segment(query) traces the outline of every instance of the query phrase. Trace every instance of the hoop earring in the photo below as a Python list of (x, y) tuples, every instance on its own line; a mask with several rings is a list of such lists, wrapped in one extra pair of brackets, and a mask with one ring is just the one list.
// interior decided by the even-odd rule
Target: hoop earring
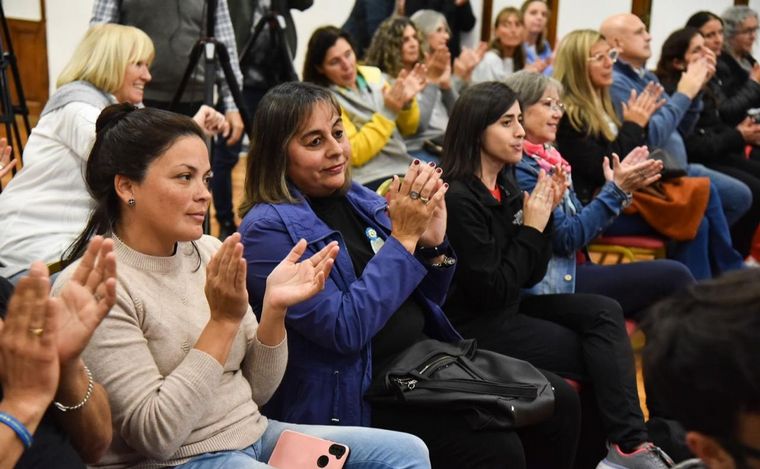
[(130, 208), (134, 208), (136, 204), (136, 202), (134, 198), (130, 198), (127, 203)]

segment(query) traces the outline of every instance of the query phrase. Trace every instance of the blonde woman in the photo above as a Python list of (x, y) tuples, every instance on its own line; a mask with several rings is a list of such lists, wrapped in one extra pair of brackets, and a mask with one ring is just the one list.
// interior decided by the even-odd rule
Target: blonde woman
[[(0, 274), (15, 283), (31, 262), (40, 259), (49, 264), (56, 262), (82, 229), (93, 206), (93, 201), (87, 192), (83, 178), (84, 166), (95, 138), (95, 122), (103, 107), (116, 102), (142, 103), (144, 86), (151, 80), (149, 68), (155, 52), (150, 38), (138, 28), (112, 24), (94, 26), (88, 31), (57, 80), (58, 89), (50, 98), (28, 140), (23, 157), (24, 167), (11, 181), (0, 196)], [(223, 116), (209, 107), (196, 114), (195, 120), (209, 131), (225, 130)]]
[[(633, 92), (627, 103), (623, 103), (622, 123), (615, 114), (609, 90), (613, 80), (612, 69), (618, 53), (599, 32), (592, 30), (578, 30), (566, 35), (558, 49), (554, 64), (556, 77), (564, 88), (563, 102), (566, 111), (559, 123), (557, 134), (558, 149), (573, 167), (573, 183), (580, 200), (586, 204), (606, 181), (602, 167), (603, 158), (628, 154), (636, 147), (646, 144), (646, 128), (650, 117), (661, 105), (660, 96), (662, 88), (652, 83), (638, 96)], [(742, 257), (732, 248), (727, 223), (720, 204), (720, 200), (711, 184), (709, 195), (699, 208), (693, 199), (688, 206), (694, 209), (683, 222), (691, 223), (696, 217), (695, 236), (676, 242), (669, 251), (668, 256), (685, 264), (696, 279), (708, 278), (721, 272), (743, 267)], [(621, 216), (607, 230), (606, 234), (659, 235), (658, 231), (639, 214)]]

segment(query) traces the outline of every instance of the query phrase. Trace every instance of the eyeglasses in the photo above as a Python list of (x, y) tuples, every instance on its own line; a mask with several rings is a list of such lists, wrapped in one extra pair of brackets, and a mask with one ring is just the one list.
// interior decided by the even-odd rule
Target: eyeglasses
[(565, 105), (561, 101), (550, 98), (545, 99), (541, 102), (545, 106), (549, 107), (551, 111), (556, 112), (565, 113)]
[(610, 60), (613, 64), (617, 61), (619, 55), (619, 51), (615, 48), (611, 48), (608, 52), (604, 53), (599, 53), (587, 58), (587, 61), (598, 63), (602, 63), (606, 58)]

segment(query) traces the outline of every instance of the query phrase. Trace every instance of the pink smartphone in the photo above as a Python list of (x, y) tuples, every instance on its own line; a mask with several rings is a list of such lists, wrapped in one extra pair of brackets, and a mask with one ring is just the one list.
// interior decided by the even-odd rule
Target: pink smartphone
[(285, 430), (279, 437), (268, 464), (279, 469), (341, 469), (344, 465), (349, 453), (348, 446), (290, 430)]

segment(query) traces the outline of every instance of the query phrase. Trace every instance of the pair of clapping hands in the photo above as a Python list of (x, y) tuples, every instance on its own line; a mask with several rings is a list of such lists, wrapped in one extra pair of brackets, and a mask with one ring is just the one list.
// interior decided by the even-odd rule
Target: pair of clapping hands
[(92, 240), (74, 273), (56, 297), (50, 297), (50, 281), (47, 268), (44, 263), (38, 261), (32, 264), (28, 275), (20, 280), (10, 300), (5, 321), (0, 321), (0, 381), (3, 391), (3, 407), (17, 416), (27, 420), (35, 427), (54, 398), (62, 377), (62, 370), (79, 366), (80, 356), (95, 330), (115, 302), (115, 259), (112, 241), (96, 236)]
[[(640, 146), (635, 148), (621, 161), (618, 155), (613, 153), (612, 158), (604, 157), (602, 167), (603, 173), (606, 181), (612, 181), (623, 192), (630, 193), (647, 186), (660, 179), (663, 166), (661, 161), (649, 159), (649, 152), (646, 146)], [(569, 188), (570, 182), (568, 175), (562, 167), (557, 165), (548, 176), (544, 170), (540, 171), (536, 185), (530, 195), (525, 194), (523, 224), (543, 232), (552, 212), (563, 199), (565, 191)]]

